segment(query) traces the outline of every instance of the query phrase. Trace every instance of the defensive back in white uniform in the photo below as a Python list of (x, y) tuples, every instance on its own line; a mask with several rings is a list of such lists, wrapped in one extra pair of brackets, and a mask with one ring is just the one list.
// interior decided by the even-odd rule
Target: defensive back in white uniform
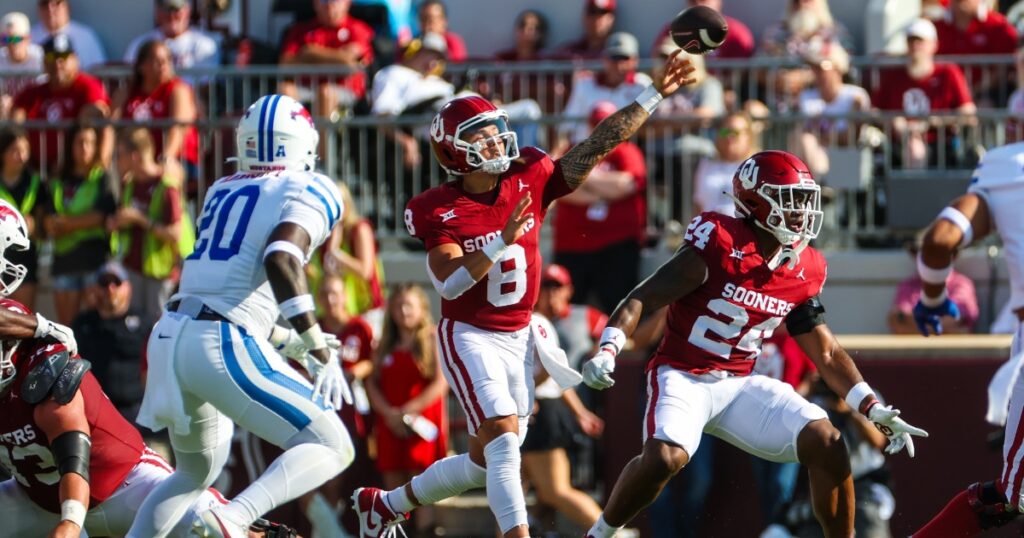
[[(233, 423), (286, 450), (259, 478), (226, 506), (200, 514), (191, 525), (201, 537), (245, 537), (248, 526), (262, 514), (315, 488), (347, 467), (354, 457), (351, 440), (335, 412), (343, 398), (351, 400), (337, 358), (337, 342), (328, 340), (317, 325), (303, 270), (310, 254), (325, 240), (343, 213), (340, 194), (331, 179), (312, 171), (318, 139), (311, 117), (300, 104), (285, 96), (270, 95), (252, 104), (237, 130), (239, 172), (216, 181), (207, 192), (199, 220), (196, 249), (184, 262), (180, 289), (153, 330), (148, 347), (150, 374), (138, 422), (157, 431), (167, 426), (178, 465), (174, 475), (149, 495), (139, 512), (129, 537), (163, 537), (182, 516), (191, 499), (206, 489), (218, 475), (229, 454)], [(286, 363), (285, 355), (302, 363), (315, 381), (315, 386)], [(278, 316), (286, 318), (295, 330), (276, 326)]]

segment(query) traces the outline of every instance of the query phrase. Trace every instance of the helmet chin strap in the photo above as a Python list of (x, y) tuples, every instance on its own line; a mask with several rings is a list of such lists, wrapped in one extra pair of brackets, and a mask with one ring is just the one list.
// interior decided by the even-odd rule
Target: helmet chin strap
[(754, 224), (760, 228), (772, 234), (782, 244), (782, 248), (777, 255), (767, 261), (768, 266), (773, 271), (782, 265), (787, 260), (789, 260), (788, 268), (792, 270), (799, 261), (800, 255), (809, 243), (809, 239), (801, 235), (797, 241), (788, 245), (781, 242), (784, 240), (779, 237), (777, 231), (755, 219)]

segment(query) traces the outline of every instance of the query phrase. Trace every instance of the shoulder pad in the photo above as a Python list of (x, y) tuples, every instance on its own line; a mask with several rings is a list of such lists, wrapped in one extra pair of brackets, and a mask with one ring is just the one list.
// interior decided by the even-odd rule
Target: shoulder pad
[(1015, 143), (999, 147), (991, 150), (984, 155), (972, 175), (970, 188), (988, 188), (1024, 182), (1024, 143)]
[(36, 404), (44, 401), (51, 393), (59, 404), (65, 404), (70, 402), (78, 388), (84, 375), (91, 367), (91, 363), (82, 359), (72, 360), (67, 350), (61, 349), (54, 352), (44, 353), (42, 359), (27, 373), (21, 388), (22, 398), (30, 404)]

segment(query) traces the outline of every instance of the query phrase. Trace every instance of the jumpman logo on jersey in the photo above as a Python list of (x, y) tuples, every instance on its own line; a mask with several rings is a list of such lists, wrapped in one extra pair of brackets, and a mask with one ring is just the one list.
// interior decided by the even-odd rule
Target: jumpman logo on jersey
[(743, 252), (737, 249), (733, 248), (731, 254), (730, 253), (730, 258), (735, 258), (739, 260), (743, 260), (744, 254)]
[(446, 222), (456, 217), (455, 210), (453, 209), (447, 212), (446, 212), (441, 215), (442, 221), (442, 222)]
[(521, 178), (518, 178), (518, 184), (519, 192), (520, 192), (528, 187), (528, 185), (523, 182)]
[(801, 268), (801, 269), (797, 275), (797, 279), (798, 278), (802, 280), (806, 280), (804, 273), (804, 268)]

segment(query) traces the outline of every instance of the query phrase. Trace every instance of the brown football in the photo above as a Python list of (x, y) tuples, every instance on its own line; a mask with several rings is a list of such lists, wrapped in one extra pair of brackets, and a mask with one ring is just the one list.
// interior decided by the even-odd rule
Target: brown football
[(725, 41), (728, 30), (728, 25), (724, 17), (715, 10), (698, 4), (679, 13), (672, 21), (670, 27), (670, 33), (675, 44), (690, 54), (704, 54), (717, 48)]

